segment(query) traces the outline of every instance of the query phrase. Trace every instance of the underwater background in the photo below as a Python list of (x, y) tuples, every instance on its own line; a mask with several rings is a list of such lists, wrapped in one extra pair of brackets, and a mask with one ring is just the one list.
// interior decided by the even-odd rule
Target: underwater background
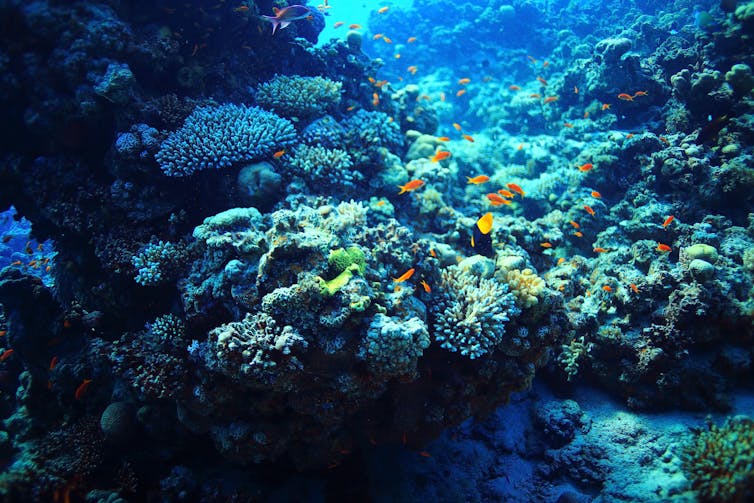
[(39, 1), (0, 0), (0, 496), (7, 502), (222, 502), (753, 501), (754, 489), (754, 1), (439, 0), (290, 2), (267, 0)]

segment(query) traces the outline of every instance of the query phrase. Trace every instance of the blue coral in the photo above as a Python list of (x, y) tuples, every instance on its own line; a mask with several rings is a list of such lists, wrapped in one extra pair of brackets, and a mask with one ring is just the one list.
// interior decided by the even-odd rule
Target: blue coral
[(342, 83), (318, 76), (312, 77), (277, 75), (271, 80), (260, 85), (258, 89), (256, 99), (258, 104), (263, 107), (274, 111), (286, 117), (292, 117), (304, 119), (321, 116), (340, 103)]
[(243, 105), (226, 104), (215, 107), (197, 107), (179, 130), (170, 134), (164, 142), (155, 157), (164, 173), (169, 176), (186, 176), (198, 171), (211, 168), (219, 169), (227, 167), (237, 162), (258, 160), (271, 155), (275, 151), (292, 145), (296, 140), (296, 132), (291, 122), (272, 113), (256, 107), (250, 107)]
[(301, 136), (303, 142), (309, 145), (318, 145), (328, 149), (337, 148), (341, 148), (345, 145), (346, 131), (343, 126), (339, 123), (330, 115), (326, 115), (308, 125), (302, 132)]
[(154, 286), (169, 280), (175, 272), (179, 265), (182, 265), (186, 258), (185, 251), (170, 242), (160, 241), (155, 243), (150, 243), (141, 249), (138, 254), (133, 256), (131, 260), (133, 265), (136, 270), (134, 281), (144, 286)]
[(367, 111), (362, 109), (344, 122), (344, 126), (348, 133), (348, 142), (350, 147), (365, 150), (383, 147), (395, 153), (401, 153), (405, 145), (404, 137), (398, 125), (385, 113), (373, 111)]
[(436, 300), (432, 308), (434, 319), (433, 327), (434, 338), (441, 343), (441, 347), (468, 357), (474, 359), (493, 351), (504, 341), (505, 325), (511, 317), (519, 312), (515, 305), (515, 296), (508, 291), (507, 285), (478, 275), (455, 264), (442, 272), (442, 291), (436, 295)]

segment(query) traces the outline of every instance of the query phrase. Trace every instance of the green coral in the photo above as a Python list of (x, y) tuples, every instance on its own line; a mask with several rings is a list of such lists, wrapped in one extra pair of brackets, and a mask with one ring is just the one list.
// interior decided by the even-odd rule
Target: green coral
[(349, 282), (349, 281), (354, 274), (363, 275), (366, 268), (366, 261), (364, 253), (358, 246), (353, 246), (346, 249), (340, 248), (330, 251), (328, 258), (328, 265), (336, 277), (328, 281), (320, 278), (320, 283), (323, 295), (332, 296)]
[(754, 496), (754, 420), (743, 415), (728, 419), (721, 427), (709, 423), (708, 430), (697, 433), (684, 448), (682, 454), (683, 469), (691, 482), (692, 488), (696, 490), (701, 501), (728, 502), (751, 501)]

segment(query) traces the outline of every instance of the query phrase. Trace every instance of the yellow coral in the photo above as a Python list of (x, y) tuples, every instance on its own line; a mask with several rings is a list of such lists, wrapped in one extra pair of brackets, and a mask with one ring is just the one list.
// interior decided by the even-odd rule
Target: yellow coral
[(507, 281), (510, 291), (515, 297), (517, 306), (522, 309), (526, 309), (538, 304), (538, 299), (545, 287), (545, 282), (530, 269), (527, 268), (522, 270), (514, 269), (507, 272)]

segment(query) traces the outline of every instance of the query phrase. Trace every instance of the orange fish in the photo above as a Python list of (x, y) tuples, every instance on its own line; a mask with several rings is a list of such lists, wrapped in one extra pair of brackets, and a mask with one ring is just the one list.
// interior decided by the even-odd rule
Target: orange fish
[(246, 12), (249, 10), (249, 6), (247, 5), (241, 5), (233, 9), (234, 12)]
[(638, 91), (634, 93), (633, 98), (639, 97), (643, 97), (648, 96), (648, 92), (646, 91)]
[(457, 131), (461, 131), (462, 130), (462, 126), (460, 124), (456, 123), (452, 123), (452, 125)]
[(404, 282), (405, 281), (411, 278), (412, 275), (414, 274), (415, 270), (414, 268), (411, 268), (397, 278), (393, 278), (393, 282), (398, 283)]
[(5, 336), (7, 334), (7, 330), (0, 330), (0, 337)]
[(518, 194), (523, 198), (525, 195), (525, 193), (522, 188), (518, 185), (514, 183), (508, 183), (507, 185), (506, 183), (506, 187), (512, 191)]
[(84, 379), (80, 385), (77, 388), (75, 392), (74, 396), (76, 400), (80, 400), (87, 390), (89, 386), (92, 381), (91, 379)]
[(573, 233), (575, 234), (574, 235), (579, 238), (583, 237), (583, 233), (581, 231), (577, 231)]
[(0, 355), (0, 362), (2, 362), (8, 359), (14, 352), (14, 350), (12, 349), (7, 349), (1, 354)]
[(402, 190), (397, 194), (401, 194), (413, 191), (423, 186), (424, 182), (418, 179), (415, 179), (410, 181), (406, 184), (402, 186), (397, 186)]
[(377, 12), (380, 14), (383, 14), (389, 10), (389, 8), (388, 6), (384, 6), (384, 7), (379, 8)]
[(58, 362), (58, 358), (57, 356), (53, 356), (51, 359), (49, 366), (49, 370), (52, 371), (54, 370)]
[(472, 178), (473, 177), (467, 177), (467, 184), (474, 184), (476, 185), (485, 183), (489, 180), (489, 176), (485, 175), (479, 175)]
[(447, 151), (439, 151), (430, 158), (431, 162), (435, 162), (435, 163), (446, 159), (450, 157), (451, 157), (451, 152)]
[(379, 97), (377, 93), (375, 93), (377, 92), (373, 93), (373, 98), (372, 102), (373, 106), (375, 106), (379, 105)]
[(277, 159), (283, 156), (286, 152), (286, 150), (285, 149), (281, 149), (273, 154), (273, 158)]
[(537, 93), (533, 93), (529, 95), (529, 98), (536, 99), (537, 99), (541, 98), (541, 94)]
[(675, 216), (671, 215), (664, 220), (663, 225), (662, 223), (663, 228), (667, 228), (671, 223), (674, 219), (674, 217)]
[(466, 89), (462, 89), (456, 92), (456, 96), (459, 97), (465, 94), (466, 93)]
[(521, 143), (517, 146), (517, 150), (519, 151), (523, 150), (524, 146), (524, 145), (525, 144)]
[(566, 260), (564, 257), (559, 257), (557, 261), (557, 265), (559, 265), (563, 264)]
[(664, 253), (669, 252), (672, 250), (671, 247), (665, 244), (661, 243), (658, 242), (656, 250)]
[(417, 39), (416, 37), (412, 36), (407, 39), (407, 43), (414, 43)]
[(384, 35), (382, 33), (378, 33), (373, 36), (373, 40), (377, 40), (383, 37)]
[(446, 96), (444, 92), (440, 92), (440, 99), (443, 103), (446, 99)]
[(607, 292), (611, 292), (614, 290), (608, 285), (604, 285), (601, 289)]
[(548, 82), (543, 78), (539, 76), (537, 76), (536, 80), (541, 84), (544, 86), (547, 86), (548, 84)]
[[(383, 41), (388, 44), (392, 44), (392, 39), (389, 38), (385, 36), (383, 36)], [(396, 57), (401, 57), (398, 55), (396, 55)]]
[(590, 206), (586, 205), (583, 206), (583, 207), (587, 213), (588, 213), (592, 216), (595, 216), (595, 212)]
[(471, 82), (471, 79), (469, 78), (462, 78), (458, 80), (458, 84), (461, 85), (466, 85)]
[(551, 103), (556, 101), (560, 98), (557, 96), (549, 96), (545, 98), (543, 102), (545, 104)]
[(549, 61), (545, 60), (546, 61), (543, 61), (542, 67), (545, 68), (548, 66), (549, 66)]
[(590, 195), (595, 198), (600, 199), (602, 197), (600, 193), (597, 191), (592, 191)]
[(568, 128), (572, 128), (575, 126), (572, 123), (568, 122), (564, 122), (563, 125), (564, 127)]
[(334, 22), (333, 28), (337, 28), (344, 25), (345, 23), (343, 21), (339, 21), (335, 23)]
[(594, 253), (604, 253), (609, 251), (609, 250), (602, 247), (597, 247), (593, 248), (593, 250)]
[(423, 457), (429, 458), (433, 457), (428, 452), (424, 451), (420, 451), (419, 454), (419, 455)]
[(603, 103), (601, 106), (601, 110), (604, 111), (610, 109), (611, 105), (607, 103)]
[(470, 135), (466, 134), (463, 134), (462, 137), (466, 140), (473, 143), (474, 142), (475, 142), (474, 138)]
[(575, 229), (579, 229), (580, 227), (580, 226), (576, 221), (572, 220), (569, 221), (569, 222)]
[(531, 63), (536, 64), (538, 60), (530, 55), (527, 55), (527, 57)]
[(412, 74), (413, 75), (415, 75), (418, 69), (417, 66), (413, 65), (408, 67), (408, 72)]
[(437, 137), (437, 140), (443, 142), (451, 141), (450, 140), (450, 138), (446, 136), (441, 136), (443, 137)]
[(432, 257), (435, 258), (437, 257), (437, 255), (434, 249), (430, 249), (429, 252)]
[(486, 196), (490, 202), (493, 206), (506, 205), (510, 205), (511, 201), (500, 196), (500, 195), (493, 193), (488, 193)]
[(521, 89), (521, 87), (517, 85), (510, 85), (509, 88), (509, 90), (514, 91), (520, 91)]
[(621, 93), (617, 95), (617, 98), (624, 101), (633, 101), (633, 96), (629, 94), (625, 93)]
[(348, 25), (349, 29), (353, 29), (354, 30), (362, 28), (360, 24), (355, 24), (356, 23)]
[(515, 197), (515, 194), (505, 189), (499, 189), (497, 192), (497, 193), (506, 198), (510, 198), (511, 199)]
[(585, 163), (578, 167), (579, 171), (583, 172), (587, 172), (591, 170), (593, 168), (593, 164), (591, 163)]
[(540, 246), (547, 249), (552, 248), (553, 245), (549, 242), (543, 242), (539, 244), (541, 245)]
[(632, 291), (637, 294), (639, 293), (639, 289), (636, 284), (632, 283), (631, 282), (629, 286)]
[(574, 94), (579, 94), (579, 88), (576, 86), (574, 86), (573, 90)]
[(431, 293), (431, 288), (429, 284), (424, 280), (421, 280), (420, 283), (426, 293)]

